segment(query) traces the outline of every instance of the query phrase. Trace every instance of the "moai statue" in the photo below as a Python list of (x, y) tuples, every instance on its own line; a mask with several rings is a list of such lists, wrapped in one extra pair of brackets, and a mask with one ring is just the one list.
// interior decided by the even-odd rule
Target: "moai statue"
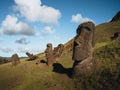
[(20, 60), (17, 54), (13, 54), (11, 58), (12, 64), (14, 66), (15, 66), (20, 63)]
[(50, 43), (48, 43), (47, 46), (46, 50), (45, 50), (47, 62), (48, 66), (49, 66), (53, 65), (54, 61), (53, 51), (52, 48), (52, 44)]
[(26, 54), (29, 58), (29, 60), (35, 60), (37, 57), (35, 55), (31, 54), (28, 52), (26, 52)]
[(53, 53), (55, 58), (60, 57), (64, 49), (64, 45), (63, 44), (59, 44), (56, 48), (55, 46)]
[(79, 25), (76, 32), (77, 32), (77, 34), (74, 40), (73, 51), (73, 57), (72, 57), (74, 61), (73, 68), (73, 77), (80, 77), (78, 76), (86, 74), (88, 73), (92, 70), (93, 66), (93, 59), (92, 61), (93, 57), (93, 53), (94, 41), (94, 33), (95, 27), (94, 23), (93, 23), (89, 21), (90, 22), (86, 22)]
[(58, 45), (59, 49), (60, 57), (64, 49), (64, 45), (62, 44), (60, 44)]

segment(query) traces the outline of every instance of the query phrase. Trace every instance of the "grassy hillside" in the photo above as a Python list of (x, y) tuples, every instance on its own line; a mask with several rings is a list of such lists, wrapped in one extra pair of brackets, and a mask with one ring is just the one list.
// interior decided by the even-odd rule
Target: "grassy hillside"
[[(25, 61), (28, 59), (21, 60), (21, 63), (18, 65), (14, 67), (13, 67), (11, 63), (4, 64), (0, 65), (0, 90), (118, 90), (120, 81), (120, 38), (116, 39), (118, 40), (111, 41), (110, 38), (115, 32), (120, 31), (120, 21), (117, 22), (114, 22), (101, 24), (97, 26), (96, 27), (95, 38), (96, 44), (94, 50), (94, 60), (95, 60), (97, 64), (96, 71), (91, 77), (81, 77), (77, 80), (75, 80), (71, 79), (71, 68), (73, 63), (72, 58), (72, 53), (73, 39), (66, 43), (65, 45), (65, 49), (61, 57), (56, 59), (56, 62), (53, 67), (48, 67), (45, 62), (45, 55), (44, 53), (36, 55), (39, 57), (37, 60), (33, 61)], [(40, 64), (36, 64), (37, 61)]]

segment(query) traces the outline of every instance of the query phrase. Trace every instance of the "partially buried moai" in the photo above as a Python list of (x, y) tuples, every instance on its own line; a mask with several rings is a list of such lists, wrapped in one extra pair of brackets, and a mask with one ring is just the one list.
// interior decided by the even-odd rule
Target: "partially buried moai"
[(15, 66), (20, 63), (20, 60), (18, 55), (17, 54), (13, 54), (11, 58), (12, 64), (14, 66)]
[(45, 50), (47, 62), (48, 66), (49, 66), (53, 65), (54, 61), (53, 51), (52, 46), (52, 44), (50, 43), (48, 43), (47, 46), (46, 50)]
[(53, 53), (54, 57), (56, 58), (61, 56), (64, 49), (64, 45), (63, 44), (59, 44), (58, 46), (54, 48)]
[(94, 40), (94, 33), (95, 27), (94, 23), (89, 21), (90, 22), (85, 22), (79, 25), (76, 31), (77, 33), (77, 34), (74, 40), (73, 53), (73, 57), (72, 57), (74, 61), (73, 68), (73, 77), (78, 77), (82, 75), (84, 75), (92, 71), (93, 67), (93, 60), (92, 62), (93, 58), (93, 54)]
[(26, 52), (26, 54), (29, 58), (29, 60), (35, 60), (37, 57), (35, 55), (31, 54), (28, 52)]

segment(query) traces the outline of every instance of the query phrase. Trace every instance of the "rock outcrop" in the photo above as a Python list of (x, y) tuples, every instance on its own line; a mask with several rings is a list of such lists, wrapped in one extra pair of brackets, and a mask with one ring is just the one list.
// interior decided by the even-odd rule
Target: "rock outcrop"
[(73, 57), (72, 57), (74, 61), (73, 68), (73, 77), (78, 77), (82, 75), (84, 75), (88, 73), (90, 73), (93, 68), (93, 60), (92, 62), (93, 58), (93, 54), (94, 40), (94, 35), (95, 27), (94, 23), (90, 22), (87, 22), (80, 24), (77, 29), (77, 34), (74, 40), (73, 53)]

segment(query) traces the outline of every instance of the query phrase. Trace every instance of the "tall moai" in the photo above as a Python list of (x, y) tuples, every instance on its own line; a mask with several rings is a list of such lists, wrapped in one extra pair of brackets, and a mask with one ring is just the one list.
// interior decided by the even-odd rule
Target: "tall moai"
[(48, 66), (49, 66), (53, 65), (54, 61), (53, 51), (52, 46), (52, 44), (50, 43), (48, 43), (47, 46), (46, 50), (45, 50), (47, 62)]
[(94, 23), (89, 21), (90, 22), (85, 22), (79, 25), (76, 31), (77, 33), (77, 34), (74, 40), (73, 51), (73, 55), (72, 59), (74, 60), (73, 69), (73, 77), (80, 77), (82, 75), (86, 75), (87, 73), (91, 73), (91, 70), (92, 72), (94, 66), (93, 61), (93, 48), (95, 43), (94, 42), (94, 35), (95, 27)]
[(18, 55), (17, 54), (13, 54), (11, 58), (12, 64), (14, 66), (15, 66), (20, 63), (20, 60)]

